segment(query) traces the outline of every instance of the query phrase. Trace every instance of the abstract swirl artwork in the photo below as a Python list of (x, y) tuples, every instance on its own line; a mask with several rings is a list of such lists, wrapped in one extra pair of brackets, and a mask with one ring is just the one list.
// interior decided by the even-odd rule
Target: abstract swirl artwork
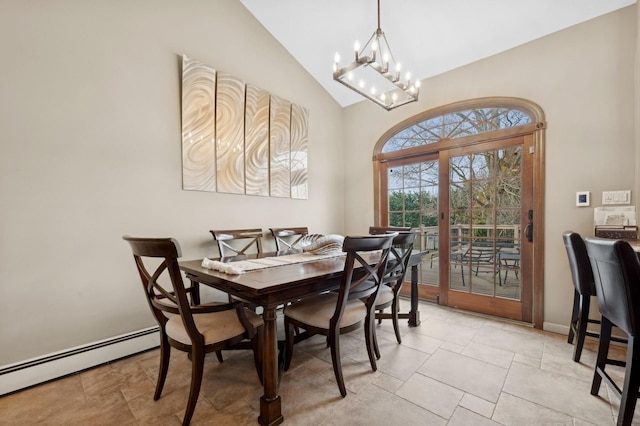
[(300, 199), (308, 199), (307, 163), (308, 141), (308, 110), (230, 75), (216, 70), (194, 59), (182, 56), (182, 147), (183, 189), (214, 192)]

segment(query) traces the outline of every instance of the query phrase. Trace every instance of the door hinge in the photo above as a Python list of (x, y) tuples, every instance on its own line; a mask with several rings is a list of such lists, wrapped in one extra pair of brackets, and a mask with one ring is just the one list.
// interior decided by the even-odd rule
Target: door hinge
[(530, 146), (529, 148), (529, 152), (530, 154), (534, 154), (535, 151), (533, 146)]

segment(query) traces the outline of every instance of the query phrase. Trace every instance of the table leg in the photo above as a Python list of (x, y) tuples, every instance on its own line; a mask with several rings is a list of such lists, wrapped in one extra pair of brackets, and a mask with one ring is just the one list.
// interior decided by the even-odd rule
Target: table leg
[(264, 393), (260, 400), (260, 415), (257, 419), (261, 425), (277, 425), (283, 422), (283, 417), (281, 413), (281, 398), (278, 392), (278, 365), (276, 319), (276, 307), (265, 307), (263, 313), (264, 327), (263, 350), (263, 381)]
[(409, 314), (409, 318), (408, 325), (414, 327), (420, 325), (420, 319), (418, 307), (418, 264), (411, 266), (411, 308)]

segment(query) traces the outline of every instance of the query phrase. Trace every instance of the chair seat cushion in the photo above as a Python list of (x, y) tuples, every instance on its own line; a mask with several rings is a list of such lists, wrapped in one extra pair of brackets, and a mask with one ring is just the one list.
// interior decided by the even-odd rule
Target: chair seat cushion
[(378, 294), (376, 301), (376, 307), (382, 305), (386, 304), (392, 301), (394, 297), (393, 291), (391, 289), (388, 285), (381, 285), (379, 289)]
[[(301, 301), (286, 307), (284, 311), (285, 316), (310, 326), (322, 329), (329, 329), (330, 325), (330, 319), (334, 315), (337, 304), (337, 293), (331, 292), (307, 299)], [(365, 304), (359, 300), (353, 300), (348, 302), (340, 323), (341, 328), (353, 325), (364, 319), (367, 313)]]
[[(239, 319), (235, 309), (218, 312), (199, 314), (193, 314), (195, 324), (199, 332), (204, 336), (204, 340), (206, 345), (224, 341), (242, 335), (245, 330)], [(166, 332), (169, 337), (179, 342), (187, 345), (191, 345), (191, 340), (182, 321), (181, 316), (175, 315), (170, 317), (166, 324)], [(250, 323), (255, 327), (261, 326), (263, 322), (262, 318), (252, 311), (245, 308), (245, 314)]]

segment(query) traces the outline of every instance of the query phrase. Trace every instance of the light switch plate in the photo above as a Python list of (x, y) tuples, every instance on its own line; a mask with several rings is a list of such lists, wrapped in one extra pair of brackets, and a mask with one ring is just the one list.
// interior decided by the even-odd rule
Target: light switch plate
[(622, 191), (603, 191), (602, 196), (602, 205), (626, 205), (631, 203), (631, 190), (624, 190)]

